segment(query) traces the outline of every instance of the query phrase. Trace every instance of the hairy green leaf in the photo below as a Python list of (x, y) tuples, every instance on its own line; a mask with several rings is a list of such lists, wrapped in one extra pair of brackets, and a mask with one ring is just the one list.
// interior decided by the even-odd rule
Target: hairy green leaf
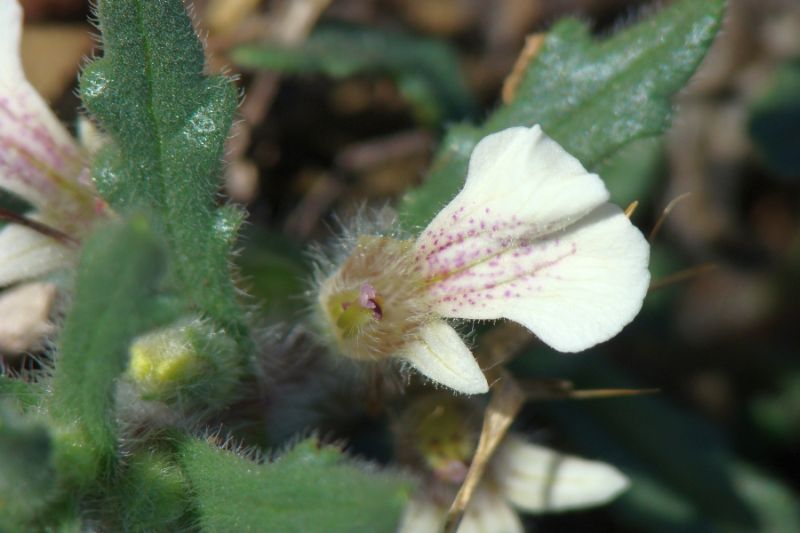
[(465, 178), (469, 155), (475, 143), (483, 136), (513, 126), (529, 126), (540, 124), (545, 131), (592, 171), (601, 170), (608, 160), (631, 144), (657, 138), (668, 128), (671, 116), (671, 97), (684, 86), (705, 55), (719, 27), (724, 9), (724, 0), (679, 0), (658, 13), (607, 39), (597, 40), (591, 37), (588, 27), (580, 21), (569, 19), (558, 22), (548, 34), (542, 49), (527, 68), (514, 101), (498, 109), (481, 127), (451, 135), (443, 144), (424, 185), (407, 195), (400, 207), (401, 217), (407, 227), (422, 227), (457, 193)]
[(400, 33), (342, 24), (318, 27), (303, 44), (295, 46), (283, 46), (276, 44), (245, 45), (233, 50), (232, 59), (241, 67), (291, 73), (322, 73), (335, 78), (343, 78), (366, 73), (385, 73), (392, 76), (401, 92), (414, 106), (419, 119), (426, 123), (437, 124), (443, 120), (459, 119), (474, 113), (475, 105), (463, 80), (456, 55), (445, 43)]
[(14, 404), (21, 410), (25, 410), (34, 407), (39, 404), (42, 397), (42, 388), (39, 384), (30, 382), (17, 378), (13, 378), (4, 374), (0, 374), (0, 399), (7, 403)]
[(346, 532), (356, 531), (391, 532), (395, 529), (409, 489), (404, 480), (348, 463), (339, 449), (320, 446), (313, 438), (302, 442), (272, 463), (258, 464), (199, 440), (188, 441), (183, 447), (181, 461), (195, 493), (201, 525), (204, 531), (215, 532), (221, 531)]
[(204, 52), (182, 3), (178, 0), (100, 0), (97, 4), (97, 14), (103, 41), (104, 56), (88, 65), (80, 79), (81, 96), (86, 107), (108, 132), (113, 140), (98, 156), (92, 171), (100, 192), (117, 210), (145, 205), (155, 213), (168, 243), (173, 277), (197, 307), (241, 340), (246, 331), (229, 270), (230, 251), (243, 216), (239, 210), (231, 207), (216, 208), (216, 201), (223, 148), (238, 100), (236, 89), (228, 77), (204, 75)]
[(162, 313), (153, 313), (152, 301), (165, 266), (161, 251), (146, 220), (136, 216), (130, 223), (109, 224), (89, 238), (85, 244), (77, 274), (75, 297), (59, 341), (60, 348), (52, 379), (49, 411), (59, 429), (56, 438), (57, 466), (66, 479), (86, 484), (109, 466), (116, 452), (116, 444), (113, 396), (115, 379), (126, 369), (129, 343), (135, 336), (157, 325)]
[(111, 519), (121, 530), (129, 532), (167, 532), (187, 530), (187, 526), (192, 520), (190, 512), (190, 496), (183, 472), (168, 454), (148, 451), (139, 451), (128, 460), (111, 497), (111, 501), (115, 504), (114, 513)]
[(37, 516), (54, 495), (54, 484), (55, 474), (52, 462), (52, 445), (50, 433), (43, 423), (27, 419), (18, 413), (5, 402), (0, 402), (0, 523), (15, 530), (23, 531), (26, 524)]
[(245, 234), (242, 253), (237, 257), (237, 264), (249, 293), (256, 299), (259, 309), (264, 315), (285, 317), (296, 316), (307, 309), (307, 301), (302, 296), (308, 287), (308, 281), (311, 277), (311, 268), (304, 256), (300, 245), (279, 234), (251, 231)]

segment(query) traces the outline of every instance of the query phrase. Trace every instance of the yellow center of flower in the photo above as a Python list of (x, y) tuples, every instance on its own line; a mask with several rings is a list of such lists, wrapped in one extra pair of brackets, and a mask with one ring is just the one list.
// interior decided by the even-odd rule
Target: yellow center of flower
[(382, 300), (378, 295), (372, 285), (364, 283), (359, 290), (343, 291), (332, 296), (327, 302), (327, 310), (331, 320), (336, 326), (342, 337), (349, 338), (354, 336), (369, 322), (382, 319), (382, 309), (381, 304)]
[(361, 236), (351, 254), (332, 275), (321, 284), (318, 301), (322, 326), (336, 341), (343, 355), (359, 360), (378, 361), (396, 355), (424, 323), (429, 320), (429, 303), (424, 292), (425, 285), (419, 274), (412, 242), (379, 236)]

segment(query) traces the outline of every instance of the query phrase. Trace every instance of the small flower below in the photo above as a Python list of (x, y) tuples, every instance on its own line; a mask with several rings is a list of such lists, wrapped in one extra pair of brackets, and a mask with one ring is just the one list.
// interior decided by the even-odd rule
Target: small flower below
[[(536, 514), (567, 511), (602, 505), (612, 501), (628, 487), (628, 479), (613, 466), (561, 453), (526, 441), (518, 436), (510, 435), (500, 444), (475, 492), (457, 532), (515, 533), (525, 531), (516, 510)], [(404, 458), (408, 465), (421, 471), (422, 485), (407, 507), (398, 530), (402, 533), (438, 533), (444, 528), (447, 511), (466, 473), (478, 439), (477, 426), (478, 414), (469, 403), (436, 393), (420, 398), (399, 422), (396, 432), (401, 440), (399, 448), (414, 451)], [(463, 474), (451, 476), (453, 472)]]
[(505, 318), (522, 324), (553, 348), (565, 352), (579, 352), (614, 336), (638, 314), (649, 284), (649, 244), (618, 207), (608, 202), (609, 194), (599, 176), (587, 172), (578, 161), (536, 127), (512, 128), (485, 137), (473, 151), (464, 188), (413, 241), (378, 235), (360, 236), (351, 252), (330, 275), (321, 277), (318, 304), (321, 325), (345, 356), (364, 361), (381, 361), (392, 358), (407, 362), (430, 379), (462, 393), (474, 394), (488, 391), (486, 379), (466, 345), (446, 319), (488, 320)]

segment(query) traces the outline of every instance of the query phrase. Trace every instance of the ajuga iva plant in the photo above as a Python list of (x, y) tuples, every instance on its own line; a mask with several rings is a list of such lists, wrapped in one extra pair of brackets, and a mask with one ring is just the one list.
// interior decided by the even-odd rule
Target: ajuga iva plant
[[(241, 96), (232, 77), (210, 74), (203, 44), (182, 0), (99, 0), (94, 7), (101, 48), (79, 76), (81, 111), (104, 138), (99, 149), (83, 148), (58, 121), (24, 78), (18, 57), (22, 12), (16, 0), (0, 0), (0, 187), (26, 201), (31, 209), (1, 211), (11, 223), (0, 229), (0, 286), (35, 278), (55, 279), (66, 303), (50, 343), (30, 364), (0, 366), (0, 531), (437, 531), (457, 527), (450, 504), (467, 491), (460, 531), (522, 531), (525, 513), (540, 514), (600, 506), (637, 487), (634, 473), (604, 463), (619, 456), (580, 458), (540, 446), (521, 428), (495, 433), (483, 420), (497, 395), (496, 380), (517, 380), (512, 368), (467, 345), (501, 318), (519, 323), (545, 344), (561, 352), (579, 352), (613, 338), (636, 317), (649, 287), (649, 245), (603, 181), (610, 161), (639, 140), (660, 135), (669, 124), (671, 96), (684, 85), (707, 50), (722, 16), (722, 1), (683, 0), (603, 41), (596, 41), (575, 20), (556, 24), (523, 70), (515, 98), (495, 111), (484, 125), (449, 127), (425, 183), (385, 210), (377, 223), (355, 215), (338, 247), (321, 246), (310, 290), (288, 295), (294, 302), (310, 301), (310, 311), (301, 317), (275, 312), (278, 325), (259, 321), (232, 262), (244, 210), (227, 204), (219, 193), (225, 145)], [(459, 72), (447, 45), (427, 41), (407, 58), (412, 34), (366, 50), (358, 27), (332, 30), (340, 54), (359, 46), (369, 71), (383, 72), (389, 59), (413, 80), (415, 58), (436, 51), (428, 69)], [(438, 112), (424, 114), (427, 122), (470, 115), (473, 100), (459, 80), (456, 92), (446, 86), (455, 76), (434, 73)], [(328, 71), (328, 54), (318, 46), (287, 51), (287, 61), (303, 58), (304, 50), (317, 50), (305, 69)], [(257, 57), (270, 46), (260, 43), (232, 56), (255, 68), (275, 64)]]

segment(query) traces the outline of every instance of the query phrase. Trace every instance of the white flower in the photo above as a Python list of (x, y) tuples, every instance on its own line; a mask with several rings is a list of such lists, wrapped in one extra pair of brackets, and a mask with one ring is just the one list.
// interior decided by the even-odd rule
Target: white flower
[(19, 285), (0, 293), (0, 353), (10, 355), (18, 355), (42, 348), (44, 339), (55, 331), (55, 325), (51, 322), (50, 317), (56, 298), (57, 290), (54, 285), (40, 282), (32, 282)]
[(579, 162), (536, 126), (511, 128), (485, 137), (473, 150), (464, 188), (434, 219), (414, 242), (374, 236), (361, 238), (348, 259), (322, 285), (318, 300), (343, 354), (357, 359), (380, 360), (389, 357), (405, 360), (430, 379), (467, 395), (488, 391), (487, 381), (461, 337), (445, 319), (509, 319), (524, 325), (546, 343), (559, 351), (578, 352), (613, 337), (638, 314), (649, 284), (649, 244), (618, 207), (608, 202), (609, 194), (600, 177), (585, 170)]
[[(604, 463), (563, 454), (544, 447), (528, 443), (516, 436), (509, 436), (504, 440), (491, 460), (484, 478), (478, 486), (459, 526), (458, 533), (513, 533), (525, 531), (515, 509), (531, 513), (560, 512), (601, 505), (612, 501), (628, 487), (628, 479), (615, 468)], [(437, 502), (428, 491), (422, 491), (407, 506), (398, 529), (399, 533), (438, 533), (444, 528), (449, 501)]]
[[(79, 237), (86, 233), (92, 221), (105, 207), (95, 196), (86, 163), (87, 156), (55, 116), (41, 97), (25, 78), (20, 59), (20, 43), (22, 11), (16, 0), (3, 0), (0, 4), (0, 187), (24, 199), (34, 207), (35, 212), (25, 217), (74, 237)], [(19, 224), (7, 224), (0, 232), (0, 287), (42, 275), (68, 264), (74, 256), (74, 250), (54, 238)]]

